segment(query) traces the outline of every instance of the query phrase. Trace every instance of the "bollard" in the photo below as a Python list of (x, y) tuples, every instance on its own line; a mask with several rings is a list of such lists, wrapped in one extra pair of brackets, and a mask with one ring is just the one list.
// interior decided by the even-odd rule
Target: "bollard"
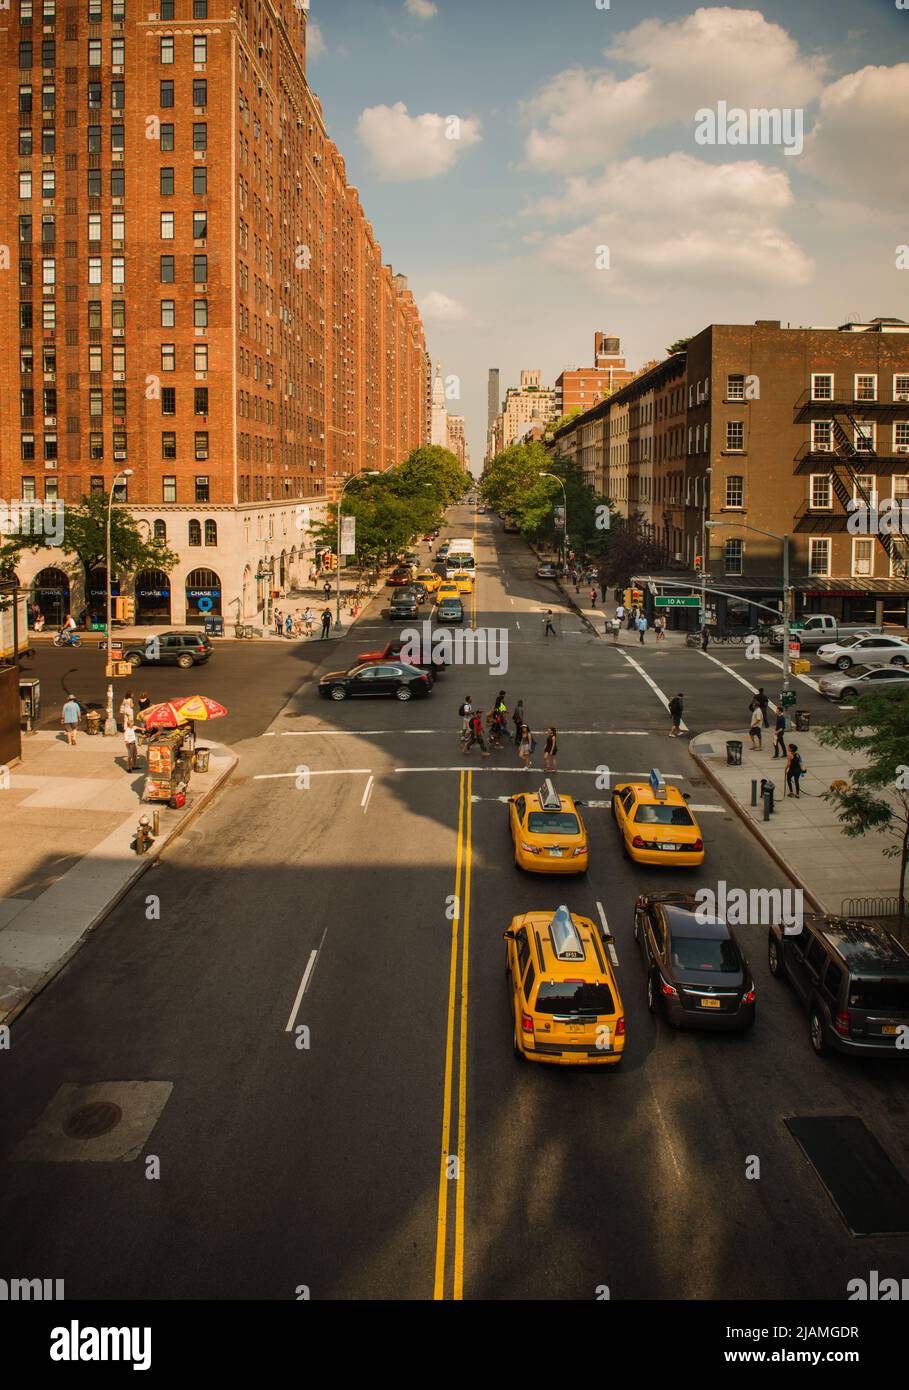
[(763, 819), (766, 823), (770, 819), (774, 809), (774, 795), (775, 789), (773, 783), (767, 779), (761, 779), (761, 792), (763, 799)]
[(752, 779), (751, 784), (751, 806), (756, 807), (758, 803), (758, 779)]

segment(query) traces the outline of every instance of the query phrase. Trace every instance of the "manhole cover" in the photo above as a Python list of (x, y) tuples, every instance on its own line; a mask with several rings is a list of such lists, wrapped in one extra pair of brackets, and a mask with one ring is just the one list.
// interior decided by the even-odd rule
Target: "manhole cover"
[(117, 1125), (122, 1117), (121, 1107), (112, 1102), (98, 1101), (89, 1103), (73, 1111), (65, 1120), (63, 1126), (64, 1133), (70, 1138), (85, 1139), (97, 1138), (107, 1133)]

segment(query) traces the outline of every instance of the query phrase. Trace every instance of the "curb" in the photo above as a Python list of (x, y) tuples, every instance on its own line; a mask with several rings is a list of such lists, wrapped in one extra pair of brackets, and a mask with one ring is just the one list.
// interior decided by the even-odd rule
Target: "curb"
[(125, 897), (145, 872), (156, 863), (165, 849), (181, 835), (203, 810), (232, 775), (239, 761), (238, 755), (231, 753), (231, 761), (218, 778), (193, 805), (184, 817), (143, 856), (137, 856), (134, 868), (119, 889), (87, 925), (77, 941), (53, 964), (27, 994), (13, 1006), (3, 1018), (4, 1027), (11, 1025), (64, 968), (75, 955), (92, 932), (101, 925), (114, 909)]
[(763, 832), (757, 823), (748, 814), (743, 805), (734, 799), (706, 761), (693, 747), (694, 739), (688, 742), (688, 752), (714, 788), (748, 828), (778, 866), (801, 892), (816, 912), (826, 914), (828, 909), (810, 890), (792, 866)]

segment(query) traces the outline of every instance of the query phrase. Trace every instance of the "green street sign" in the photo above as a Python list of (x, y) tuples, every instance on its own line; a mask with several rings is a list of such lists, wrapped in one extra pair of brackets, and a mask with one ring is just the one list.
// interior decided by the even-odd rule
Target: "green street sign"
[(696, 595), (681, 595), (677, 596), (663, 595), (659, 595), (655, 597), (654, 602), (656, 607), (673, 608), (696, 608), (700, 607), (700, 597)]

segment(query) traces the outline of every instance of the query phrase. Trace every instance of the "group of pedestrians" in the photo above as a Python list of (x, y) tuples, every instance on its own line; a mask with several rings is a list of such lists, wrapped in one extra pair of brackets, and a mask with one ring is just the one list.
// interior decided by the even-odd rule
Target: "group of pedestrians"
[[(138, 761), (138, 741), (137, 720), (150, 706), (152, 702), (147, 692), (142, 690), (136, 698), (132, 690), (127, 690), (119, 707), (119, 723), (123, 735), (127, 770), (136, 771)], [(62, 708), (61, 715), (61, 722), (68, 745), (75, 748), (77, 735), (83, 716), (83, 709), (76, 696), (70, 691)]]
[[(607, 631), (611, 630), (614, 643), (618, 643), (621, 630), (625, 626), (628, 631), (637, 632), (640, 644), (644, 644), (649, 625), (648, 620), (643, 610), (637, 606), (627, 608), (620, 602), (616, 607), (614, 617), (606, 622)], [(654, 619), (653, 626), (657, 642), (664, 640), (667, 621), (663, 615), (659, 615)]]
[[(486, 715), (474, 705), (472, 696), (467, 695), (459, 708), (461, 749), (467, 756), (475, 745), (479, 745), (481, 756), (491, 757), (490, 749), (502, 749), (507, 741), (514, 746), (520, 760), (528, 771), (532, 769), (532, 759), (537, 747), (537, 740), (526, 720), (523, 700), (518, 699), (511, 714), (512, 729), (508, 728), (508, 712), (505, 690), (500, 690)], [(557, 732), (555, 726), (548, 726), (546, 734), (543, 756), (544, 769), (555, 772), (558, 747)]]
[[(785, 758), (784, 772), (786, 788), (785, 795), (800, 799), (800, 783), (805, 770), (797, 744), (786, 742), (787, 717), (781, 707), (776, 713), (773, 743), (773, 759)], [(760, 687), (749, 705), (750, 717), (749, 733), (752, 751), (760, 751), (762, 747), (762, 732), (770, 727), (769, 708), (770, 702), (764, 688)]]
[[(276, 607), (274, 615), (275, 636), (288, 638), (299, 637), (310, 637), (314, 636), (315, 615), (308, 604), (304, 611), (299, 609), (294, 613), (286, 613)], [(320, 615), (321, 631), (321, 640), (327, 639), (330, 633), (333, 616), (330, 608), (326, 606)]]

